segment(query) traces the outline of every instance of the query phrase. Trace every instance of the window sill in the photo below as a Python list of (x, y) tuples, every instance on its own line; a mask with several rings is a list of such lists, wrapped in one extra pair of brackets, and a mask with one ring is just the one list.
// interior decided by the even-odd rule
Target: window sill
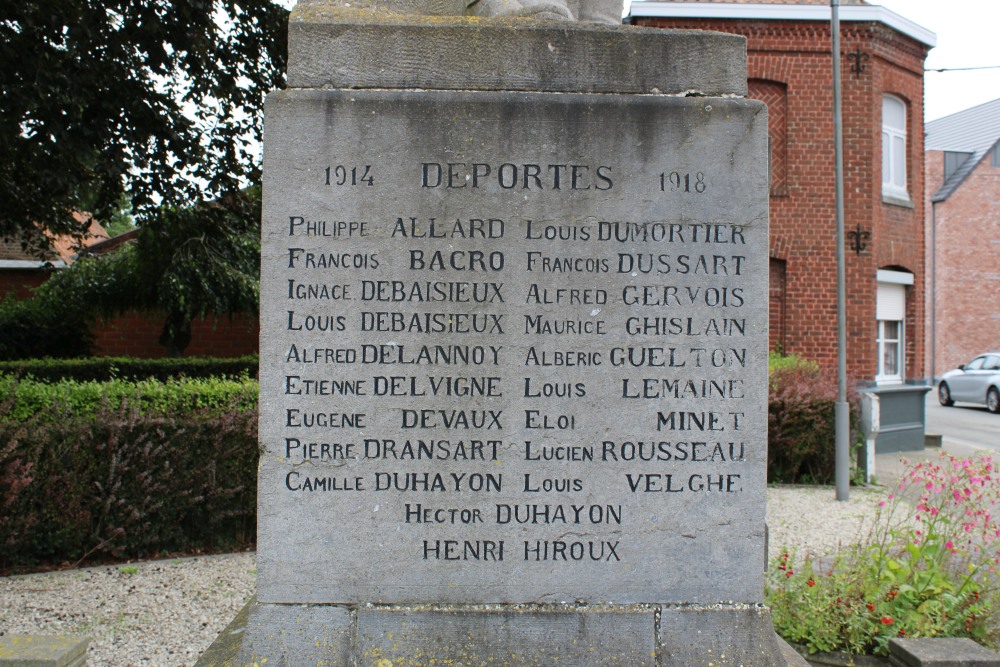
[(908, 195), (896, 195), (883, 193), (882, 198), (882, 202), (885, 204), (902, 207), (910, 209), (914, 209), (915, 205)]

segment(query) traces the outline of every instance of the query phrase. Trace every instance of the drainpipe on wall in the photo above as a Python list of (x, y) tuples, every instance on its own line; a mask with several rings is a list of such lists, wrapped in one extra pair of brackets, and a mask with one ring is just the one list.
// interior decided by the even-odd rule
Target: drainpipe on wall
[(936, 202), (932, 199), (930, 203), (931, 207), (930, 259), (930, 301), (929, 336), (929, 373), (931, 386), (936, 383), (936, 338)]

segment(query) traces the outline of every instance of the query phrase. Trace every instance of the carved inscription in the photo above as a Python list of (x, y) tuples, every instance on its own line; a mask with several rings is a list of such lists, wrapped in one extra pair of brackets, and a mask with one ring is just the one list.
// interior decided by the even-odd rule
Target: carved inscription
[[(513, 559), (528, 561), (586, 561), (611, 567), (629, 557), (629, 541), (613, 530), (614, 540), (514, 539), (505, 526), (587, 525), (622, 527), (634, 519), (623, 504), (593, 504), (588, 492), (600, 482), (610, 494), (739, 494), (744, 490), (740, 467), (746, 460), (743, 411), (698, 409), (702, 400), (739, 405), (745, 396), (747, 318), (742, 312), (751, 297), (737, 281), (747, 269), (743, 226), (695, 223), (598, 221), (576, 224), (504, 219), (500, 210), (481, 217), (419, 216), (403, 209), (395, 219), (332, 222), (294, 212), (287, 217), (288, 333), (313, 334), (290, 339), (284, 361), (292, 367), (315, 363), (328, 369), (308, 376), (290, 368), (284, 377), (285, 415), (284, 455), (289, 463), (342, 461), (349, 474), (319, 475), (291, 469), (283, 480), (286, 492), (388, 494), (386, 520), (408, 526), (439, 524), (482, 527), (494, 539), (429, 539), (419, 530), (401, 534), (414, 559), (492, 563)], [(613, 188), (613, 166), (504, 164), (415, 164), (414, 188), (480, 188), (492, 177), (503, 187), (580, 188), (585, 174), (595, 174), (586, 187)], [(649, 436), (648, 440), (601, 440), (586, 400), (594, 394), (638, 408), (639, 421), (619, 429)], [(660, 189), (699, 193), (708, 189), (705, 172), (660, 174)], [(393, 334), (394, 341), (331, 347), (336, 333)], [(606, 273), (602, 288), (531, 274), (533, 273)], [(353, 183), (355, 171), (323, 168), (323, 185)], [(298, 408), (295, 397), (329, 397), (329, 412)], [(299, 431), (341, 434), (343, 442), (304, 441)], [(504, 472), (504, 462), (541, 463), (537, 472)], [(550, 463), (585, 463), (569, 476), (552, 475)], [(446, 508), (426, 499), (437, 494), (465, 504)], [(489, 502), (490, 493), (518, 495), (523, 502)], [(471, 464), (460, 472), (440, 471), (436, 462)], [(320, 310), (298, 311), (299, 301), (331, 304)], [(476, 472), (483, 461), (498, 465), (499, 472)], [(362, 173), (374, 182), (377, 168), (367, 165)], [(394, 468), (404, 462), (421, 464), (415, 471)], [(342, 247), (323, 242), (338, 238)]]
[(741, 522), (741, 498), (762, 480), (763, 437), (755, 380), (762, 368), (754, 347), (766, 344), (766, 265), (759, 261), (767, 232), (729, 211), (703, 213), (712, 197), (737, 190), (729, 163), (709, 161), (718, 151), (670, 153), (672, 144), (646, 163), (600, 150), (579, 149), (563, 157), (550, 145), (544, 161), (527, 144), (503, 148), (498, 130), (482, 142), (484, 154), (443, 148), (432, 157), (403, 149), (398, 156), (358, 150), (348, 158), (305, 149), (294, 178), (296, 195), (273, 209), (265, 263), (272, 289), (262, 383), (268, 471), (260, 491), (307, 523), (331, 576), (355, 586), (352, 576), (332, 566), (342, 558), (389, 582), (385, 600), (407, 600), (407, 572), (424, 572), (443, 600), (452, 575), (458, 588), (486, 581), (537, 582), (581, 573), (622, 583), (669, 560), (671, 549), (697, 561), (701, 530), (724, 537), (714, 550), (742, 549), (738, 536), (725, 544), (726, 532)]

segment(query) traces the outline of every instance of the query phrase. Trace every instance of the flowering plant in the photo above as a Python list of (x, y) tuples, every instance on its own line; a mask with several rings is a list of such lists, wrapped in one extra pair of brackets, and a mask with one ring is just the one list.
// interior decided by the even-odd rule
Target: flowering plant
[(818, 559), (798, 559), (794, 552), (784, 552), (769, 568), (767, 594), (777, 632), (790, 641), (803, 644), (811, 651), (840, 651), (886, 655), (891, 637), (967, 637), (995, 647), (1000, 639), (999, 621), (993, 610), (1000, 601), (998, 590), (1000, 567), (1000, 498), (992, 457), (973, 459), (943, 455), (939, 462), (927, 461), (910, 466), (897, 488), (879, 503), (874, 525), (865, 542), (845, 548), (824, 562)]

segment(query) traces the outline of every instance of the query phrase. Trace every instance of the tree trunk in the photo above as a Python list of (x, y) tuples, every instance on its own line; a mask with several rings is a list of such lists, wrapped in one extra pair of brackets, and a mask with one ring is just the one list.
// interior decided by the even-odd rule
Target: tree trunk
[(172, 311), (167, 317), (158, 342), (166, 348), (166, 357), (182, 357), (184, 351), (191, 341), (191, 321), (187, 314), (179, 311)]

